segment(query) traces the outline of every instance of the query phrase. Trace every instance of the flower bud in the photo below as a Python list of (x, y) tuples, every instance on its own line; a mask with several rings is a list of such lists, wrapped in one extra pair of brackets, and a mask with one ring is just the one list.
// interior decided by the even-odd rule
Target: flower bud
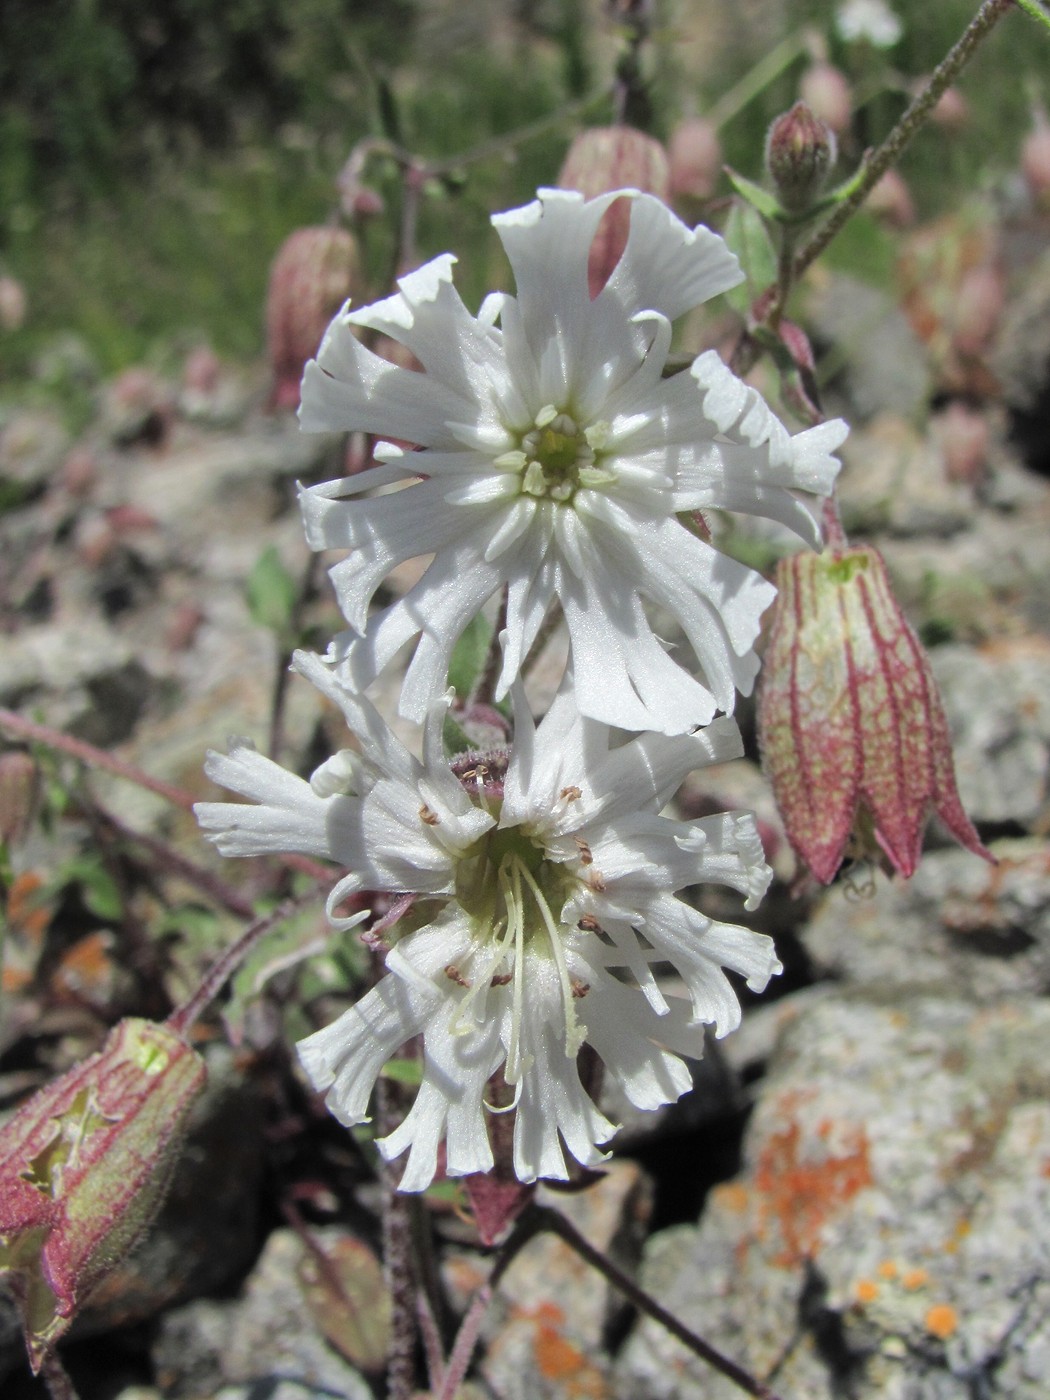
[(956, 787), (948, 726), (927, 656), (892, 593), (882, 558), (873, 548), (857, 547), (789, 557), (777, 567), (778, 596), (759, 706), (759, 727), (764, 766), (794, 851), (821, 883), (830, 884), (846, 854), (874, 855), (877, 844), (895, 870), (907, 879), (917, 869), (927, 817), (935, 810), (957, 841), (973, 853), (992, 859), (963, 810)]
[(766, 168), (782, 206), (790, 212), (800, 213), (810, 208), (819, 195), (836, 160), (837, 150), (835, 136), (828, 124), (820, 120), (803, 101), (798, 101), (790, 110), (774, 120), (767, 134), (765, 156)]
[(852, 113), (852, 96), (848, 82), (840, 70), (825, 62), (816, 62), (802, 76), (799, 90), (801, 98), (817, 118), (825, 122), (837, 134), (841, 135), (849, 127)]
[(891, 168), (874, 185), (867, 197), (866, 206), (870, 213), (894, 228), (903, 229), (915, 223), (916, 213), (914, 203), (908, 186), (898, 172)]
[(271, 406), (297, 408), (304, 366), (316, 353), (329, 322), (360, 281), (360, 270), (357, 243), (348, 231), (333, 227), (310, 227), (295, 231), (281, 246), (271, 266), (266, 307), (268, 350), (273, 379)]
[(35, 807), (39, 781), (39, 772), (35, 759), (23, 751), (12, 750), (0, 754), (0, 843), (13, 846), (19, 845), (26, 837)]
[(694, 117), (681, 122), (672, 132), (668, 146), (670, 192), (672, 196), (685, 196), (697, 199), (708, 199), (713, 192), (721, 172), (723, 161), (721, 145), (714, 124), (702, 118)]
[[(670, 194), (670, 169), (667, 155), (662, 145), (651, 137), (631, 127), (587, 128), (574, 138), (557, 179), (557, 187), (578, 191), (588, 199), (619, 189), (632, 188), (666, 201)], [(609, 208), (600, 223), (591, 247), (588, 265), (588, 281), (592, 299), (600, 292), (613, 272), (626, 246), (630, 217), (630, 203), (620, 199)]]
[(1021, 168), (1024, 179), (1033, 200), (1050, 208), (1050, 122), (1043, 111), (1037, 107), (1034, 118), (1034, 125), (1022, 145), (1021, 158)]
[(23, 284), (9, 276), (0, 276), (0, 331), (15, 331), (21, 328), (25, 321), (27, 312), (27, 299)]
[(158, 1210), (168, 1185), (191, 1108), (206, 1083), (203, 1059), (167, 1026), (131, 1018), (114, 1027), (101, 1050), (37, 1093), (0, 1129), (0, 1277), (6, 1276), (21, 1313), (31, 1363), (36, 1371), (94, 1289), (139, 1240)]

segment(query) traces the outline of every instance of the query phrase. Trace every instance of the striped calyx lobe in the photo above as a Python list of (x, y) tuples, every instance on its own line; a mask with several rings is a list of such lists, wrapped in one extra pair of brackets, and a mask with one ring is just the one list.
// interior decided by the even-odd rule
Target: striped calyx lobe
[(907, 879), (917, 869), (926, 821), (934, 811), (964, 848), (991, 860), (961, 804), (956, 786), (948, 725), (927, 655), (893, 595), (881, 555), (870, 547), (852, 547), (782, 560), (776, 573), (779, 592), (759, 705), (759, 723), (764, 765), (793, 849), (820, 883), (830, 884), (847, 854), (873, 854), (872, 837), (894, 870)]

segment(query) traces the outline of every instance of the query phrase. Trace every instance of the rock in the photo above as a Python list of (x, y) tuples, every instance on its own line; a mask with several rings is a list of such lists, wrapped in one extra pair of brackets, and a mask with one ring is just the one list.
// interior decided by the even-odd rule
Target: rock
[(56, 418), (38, 411), (15, 412), (0, 428), (0, 510), (6, 510), (22, 504), (43, 493), (56, 478), (64, 462), (69, 446), (68, 434)]
[(963, 803), (974, 822), (1015, 823), (1027, 828), (1045, 830), (1050, 819), (1050, 641), (1041, 635), (991, 642), (979, 649), (955, 645), (934, 648), (930, 654), (933, 670), (943, 696), (952, 735), (957, 779)]
[(847, 532), (887, 532), (902, 536), (948, 537), (970, 526), (974, 510), (972, 492), (966, 484), (948, 481), (939, 447), (932, 435), (922, 436), (901, 416), (883, 412), (867, 428), (854, 428), (842, 449), (843, 470), (840, 478), (838, 500)]
[[(784, 1395), (823, 1400), (849, 1395), (852, 1400), (1042, 1400), (1050, 1335), (1050, 1077), (1042, 1047), (1050, 1028), (1050, 1005), (1037, 1000), (977, 1009), (961, 999), (899, 996), (885, 1006), (839, 996), (812, 1006), (786, 1029), (748, 1135), (745, 1173), (714, 1191), (700, 1225), (657, 1234), (648, 1247), (643, 1281), (673, 1313)], [(618, 1393), (635, 1400), (734, 1400), (740, 1391), (696, 1360), (654, 1323), (640, 1324), (617, 1364)]]
[[(239, 1298), (231, 1301), (200, 1300), (169, 1313), (161, 1321), (153, 1353), (157, 1377), (167, 1400), (194, 1400), (214, 1396), (216, 1400), (277, 1400), (312, 1400), (320, 1394), (354, 1400), (370, 1400), (372, 1392), (364, 1379), (325, 1342), (303, 1296), (296, 1273), (304, 1257), (304, 1246), (294, 1231), (279, 1228), (269, 1238)], [(316, 1231), (319, 1241), (342, 1232)]]
[(809, 311), (816, 334), (848, 355), (845, 374), (851, 421), (889, 411), (906, 419), (926, 404), (930, 390), (930, 375), (926, 353), (903, 311), (887, 293), (854, 278), (840, 274), (832, 277), (810, 304)]
[(1040, 839), (995, 843), (996, 868), (962, 850), (950, 849), (926, 855), (910, 882), (891, 880), (879, 873), (871, 877), (871, 896), (859, 898), (846, 882), (827, 892), (801, 937), (817, 973), (885, 995), (951, 991), (985, 1003), (1010, 994), (1027, 998), (1050, 990), (1050, 844)]
[[(507, 1270), (483, 1324), (482, 1335), (486, 1344), (482, 1373), (494, 1391), (507, 1400), (559, 1400), (570, 1394), (601, 1396), (608, 1393), (608, 1366), (601, 1349), (609, 1327), (623, 1312), (624, 1302), (568, 1245), (548, 1234), (532, 1240)], [(540, 1188), (539, 1199), (565, 1214), (592, 1244), (630, 1271), (636, 1265), (650, 1210), (650, 1192), (647, 1179), (636, 1163), (613, 1160), (598, 1183), (575, 1195)], [(453, 1256), (445, 1270), (455, 1300), (465, 1308), (472, 1293), (488, 1277), (489, 1263), (475, 1255)]]

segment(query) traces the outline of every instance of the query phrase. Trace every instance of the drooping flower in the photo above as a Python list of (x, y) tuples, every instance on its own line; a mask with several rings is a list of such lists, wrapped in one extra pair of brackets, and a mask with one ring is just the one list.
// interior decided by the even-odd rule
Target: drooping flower
[(934, 811), (964, 848), (992, 860), (961, 805), (956, 785), (948, 725), (928, 657), (893, 594), (881, 555), (871, 547), (853, 547), (782, 560), (776, 576), (780, 590), (759, 699), (759, 728), (764, 764), (792, 847), (819, 882), (830, 884), (847, 854), (881, 854), (906, 879), (917, 869), (927, 820)]
[[(444, 688), (451, 650), (466, 625), (504, 584), (508, 587), (507, 645), (497, 694), (507, 694), (554, 598), (565, 610), (581, 713), (625, 729), (682, 734), (734, 705), (736, 691), (750, 692), (758, 665), (751, 646), (774, 590), (757, 573), (719, 553), (680, 519), (680, 513), (719, 508), (773, 518), (816, 545), (820, 530), (805, 496), (829, 493), (839, 464), (832, 455), (847, 431), (838, 421), (791, 436), (755, 391), (736, 379), (713, 350), (700, 355), (688, 370), (664, 379), (673, 319), (740, 281), (739, 265), (717, 234), (684, 226), (658, 199), (621, 190), (585, 202), (576, 192), (545, 190), (533, 204), (493, 217), (515, 275), (518, 295), (491, 294), (473, 318), (452, 287), (452, 255), (441, 256), (399, 281), (399, 293), (372, 306), (339, 312), (303, 379), (301, 422), (307, 430), (359, 430), (414, 443), (417, 453), (380, 442), (377, 468), (302, 491), (302, 507), (311, 547), (351, 551), (331, 573), (350, 631), (330, 653), (350, 687), (365, 688), (405, 644), (418, 637), (401, 693), (401, 712), (419, 722)], [(593, 300), (588, 291), (588, 255), (604, 214), (616, 199), (632, 200), (628, 243), (610, 279)], [(436, 557), (409, 593), (369, 619), (369, 602), (386, 575), (403, 560), (429, 553)], [(653, 631), (643, 599), (676, 617), (700, 666), (699, 680), (669, 655)], [(367, 327), (400, 341), (423, 365), (424, 373), (401, 369), (377, 357), (354, 338), (353, 327)], [(408, 489), (365, 499), (363, 492), (398, 482)]]
[[(747, 929), (711, 921), (674, 893), (704, 881), (739, 889), (754, 908), (771, 877), (751, 815), (731, 812), (685, 824), (658, 815), (688, 770), (740, 753), (739, 731), (729, 718), (689, 736), (643, 735), (616, 745), (607, 725), (579, 716), (572, 689), (565, 686), (537, 729), (518, 685), (514, 687), (516, 724), (513, 748), (455, 773), (443, 754), (441, 736), (447, 696), (429, 707), (421, 763), (395, 739), (368, 701), (345, 690), (320, 659), (298, 652), (295, 666), (340, 706), (361, 748), (328, 759), (307, 783), (240, 743), (226, 756), (211, 753), (206, 770), (214, 780), (259, 804), (200, 803), (197, 818), (225, 855), (294, 851), (330, 858), (348, 869), (329, 895), (328, 913), (338, 927), (361, 920), (337, 918), (339, 902), (352, 892), (371, 890), (416, 896), (407, 913), (392, 929), (386, 976), (349, 1011), (298, 1046), (303, 1065), (338, 1119), (349, 1126), (366, 1120), (371, 1090), (385, 1062), (414, 1037), (422, 1034), (425, 1060), (422, 1086), (405, 1120), (378, 1145), (389, 1159), (409, 1151), (401, 1189), (423, 1190), (433, 1177), (442, 1140), (449, 1175), (490, 1171), (493, 1155), (486, 1126), (490, 1080), (500, 1070), (515, 1109), (513, 1167), (520, 1181), (567, 1177), (562, 1142), (578, 1163), (593, 1165), (614, 1128), (585, 1091), (576, 1060), (587, 1041), (633, 1104), (647, 1110), (677, 1099), (692, 1083), (681, 1057), (701, 1055), (705, 1022), (722, 1035), (736, 1027), (741, 1012), (723, 968), (733, 969), (758, 991), (779, 968), (770, 939)], [(688, 995), (676, 997), (661, 991), (655, 970), (672, 964)]]

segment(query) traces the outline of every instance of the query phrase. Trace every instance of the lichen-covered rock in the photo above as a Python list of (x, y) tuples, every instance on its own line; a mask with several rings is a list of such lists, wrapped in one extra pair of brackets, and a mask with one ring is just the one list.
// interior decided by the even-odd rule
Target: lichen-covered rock
[(913, 879), (904, 883), (865, 871), (830, 891), (817, 907), (801, 938), (817, 972), (884, 995), (922, 991), (966, 995), (979, 1002), (990, 1002), (1009, 994), (1028, 996), (1050, 990), (1050, 847), (1044, 839), (1035, 838), (994, 843), (998, 864), (992, 868), (962, 851), (943, 851), (925, 855)]
[[(713, 1193), (701, 1223), (653, 1238), (643, 1279), (672, 1312), (787, 1396), (821, 1400), (848, 1395), (854, 1400), (1043, 1400), (1050, 1375), (1050, 1076), (1044, 1049), (1050, 1029), (1050, 1005), (1039, 1000), (982, 1008), (950, 998), (896, 997), (890, 1005), (840, 998), (817, 1002), (786, 1028), (747, 1139), (745, 1172)], [(727, 1400), (739, 1394), (653, 1324), (643, 1323), (619, 1361), (620, 1394), (641, 1400)]]

